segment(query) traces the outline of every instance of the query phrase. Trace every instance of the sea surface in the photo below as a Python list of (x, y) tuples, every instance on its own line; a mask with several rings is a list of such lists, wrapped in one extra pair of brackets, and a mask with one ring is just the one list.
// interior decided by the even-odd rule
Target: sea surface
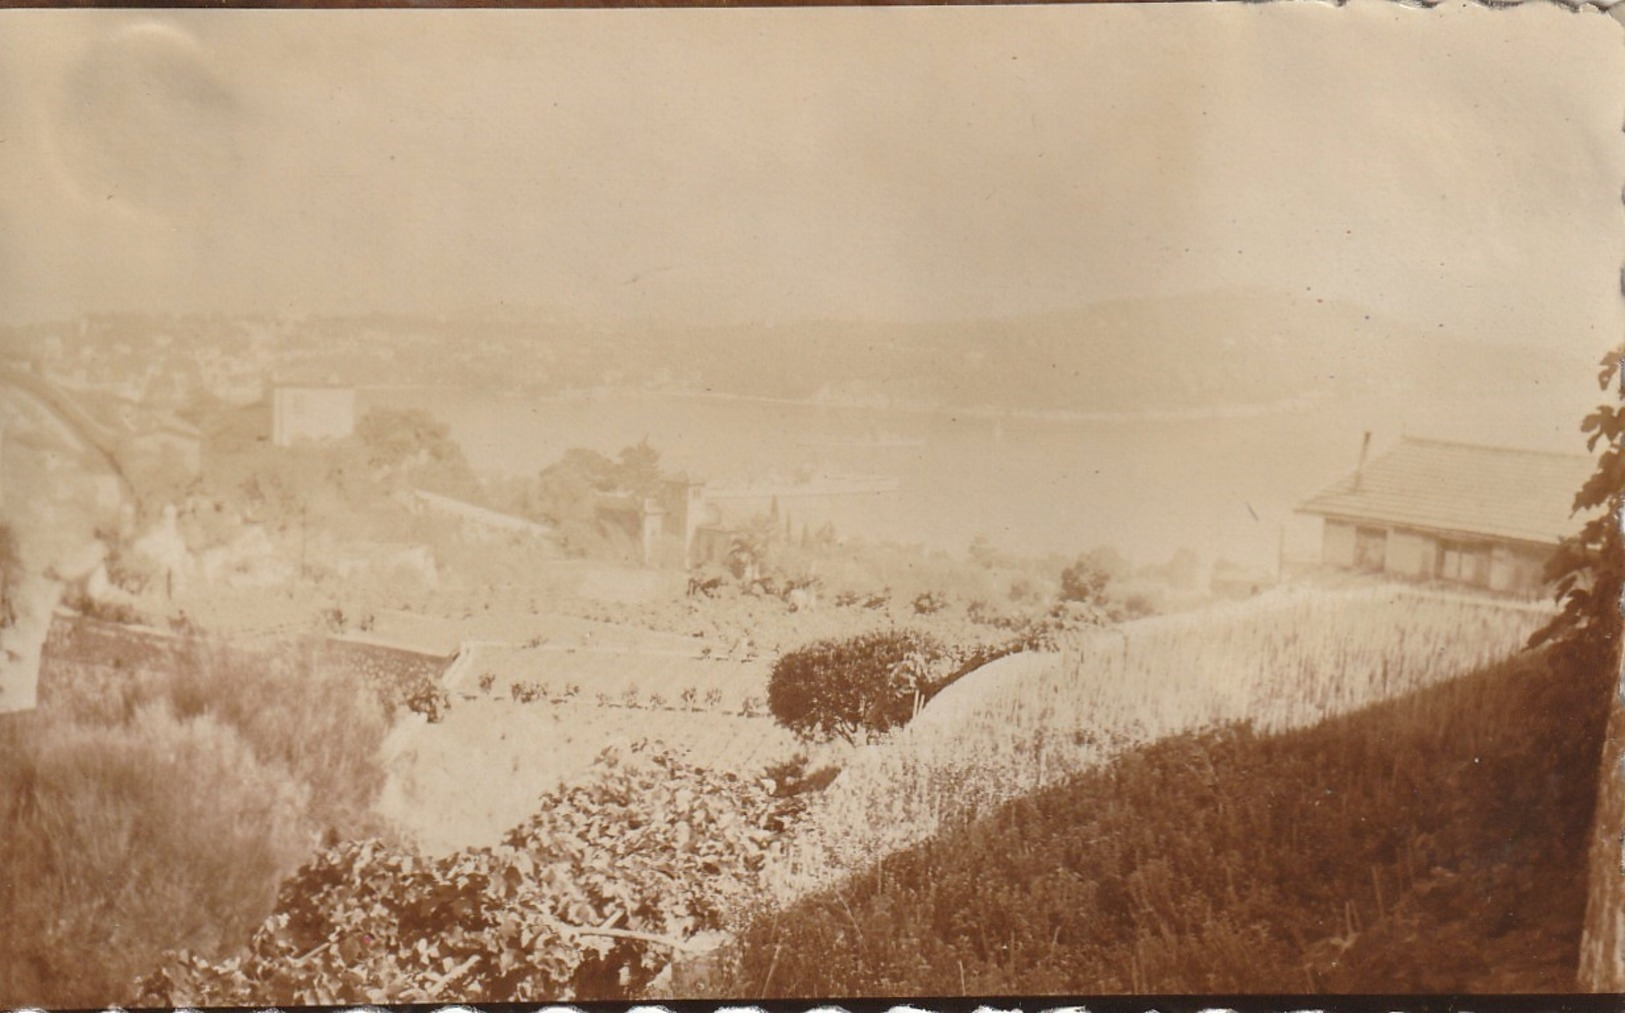
[(454, 389), (372, 389), (363, 403), (425, 407), (447, 423), (477, 470), (520, 474), (538, 471), (575, 446), (611, 453), (645, 439), (661, 453), (664, 466), (703, 480), (732, 483), (824, 474), (882, 475), (898, 478), (900, 491), (846, 516), (849, 535), (961, 552), (980, 534), (999, 547), (1025, 554), (1072, 553), (1112, 544), (1139, 564), (1164, 561), (1178, 548), (1272, 570), (1283, 547), (1289, 557), (1315, 553), (1319, 523), (1294, 513), (1294, 506), (1355, 467), (1365, 430), (1372, 431), (1374, 456), (1404, 434), (1583, 454), (1578, 422), (1590, 403), (1584, 379), (1563, 392), (1520, 386), (1514, 378), (1493, 390), (1418, 392), (1402, 379), (1392, 384), (1367, 383), (1353, 393), (1311, 393), (1270, 406), (1194, 407), (1178, 413), (1052, 416), (877, 406), (843, 406), (699, 394), (608, 390), (549, 398)]

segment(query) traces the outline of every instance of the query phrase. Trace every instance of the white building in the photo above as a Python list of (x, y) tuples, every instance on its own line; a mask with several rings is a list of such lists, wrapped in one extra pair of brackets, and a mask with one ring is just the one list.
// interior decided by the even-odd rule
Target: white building
[(275, 445), (284, 447), (303, 442), (326, 442), (342, 440), (354, 433), (356, 421), (356, 391), (351, 386), (277, 385), (273, 388), (271, 398), (272, 440)]

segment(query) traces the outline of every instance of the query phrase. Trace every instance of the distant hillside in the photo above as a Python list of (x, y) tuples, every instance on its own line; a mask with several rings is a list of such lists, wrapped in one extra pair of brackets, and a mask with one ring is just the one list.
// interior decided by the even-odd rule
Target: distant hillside
[(1070, 311), (1005, 318), (933, 322), (858, 322), (834, 318), (811, 322), (708, 326), (647, 322), (587, 323), (559, 311), (540, 309), (450, 319), (379, 314), (351, 317), (264, 318), (112, 316), (0, 331), (0, 351), (44, 362), (59, 378), (111, 385), (138, 378), (178, 396), (191, 387), (248, 389), (265, 377), (350, 383), (528, 389), (539, 393), (598, 386), (699, 392), (785, 399), (899, 403), (946, 408), (1082, 413), (1207, 409), (1276, 403), (1314, 392), (1407, 385), (1423, 392), (1555, 384), (1588, 368), (1596, 351), (1549, 336), (1532, 337), (1527, 345), (1493, 345), (1421, 324), (1400, 323), (1349, 304), (1298, 294), (1228, 291), (1107, 301)]
[(1590, 365), (1595, 351), (1574, 346), (1572, 355), (1553, 355), (1562, 345), (1540, 336), (1528, 346), (1495, 345), (1394, 321), (1349, 304), (1287, 294), (1226, 292), (1110, 301), (1072, 311), (1012, 318), (930, 323), (858, 323), (830, 321), (763, 328), (716, 328), (650, 337), (666, 357), (684, 357), (688, 370), (713, 391), (792, 398), (879, 399), (947, 407), (1090, 413), (1244, 406), (1277, 402), (1315, 391), (1408, 384), (1419, 390), (1549, 383)]

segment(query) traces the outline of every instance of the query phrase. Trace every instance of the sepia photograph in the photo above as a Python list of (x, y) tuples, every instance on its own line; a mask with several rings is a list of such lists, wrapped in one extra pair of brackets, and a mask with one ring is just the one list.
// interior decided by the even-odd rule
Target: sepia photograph
[(1620, 661), (1625, 479), (1625, 19), (1589, 6), (1282, 2), (690, 9), (0, 10), (0, 1010), (66, 1010), (548, 1004), (1047, 1006), (1332, 1008), (1356, 999), (1625, 998), (1625, 714)]

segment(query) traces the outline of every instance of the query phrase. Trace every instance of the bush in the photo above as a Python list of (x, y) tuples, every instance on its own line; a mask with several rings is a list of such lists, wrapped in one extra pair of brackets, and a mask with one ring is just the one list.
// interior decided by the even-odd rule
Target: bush
[(919, 615), (931, 615), (939, 613), (948, 606), (947, 596), (935, 591), (925, 591), (915, 597), (911, 603), (913, 611)]
[(448, 692), (431, 682), (425, 682), (415, 689), (407, 698), (404, 705), (413, 712), (425, 717), (428, 723), (440, 723), (451, 709), (452, 701)]
[(354, 679), (322, 676), (294, 655), (272, 657), (123, 631), (82, 619), (56, 625), (42, 670), (40, 708), (0, 719), (0, 929), (0, 1005), (98, 1009), (119, 1001), (130, 978), (170, 947), (213, 951), (239, 944), (270, 909), (277, 884), (327, 835), (356, 836), (374, 829), (369, 809), (384, 780), (376, 755), (386, 729), (382, 709)]
[(22, 715), (9, 717), (0, 752), (0, 813), (8, 816), (0, 875), (0, 1005), (98, 1009), (116, 1001), (125, 981), (168, 945), (212, 950), (241, 939), (269, 908), (276, 881), (314, 845), (302, 823), (309, 793), (257, 758), (232, 729), (207, 716), (181, 721), (162, 705), (150, 704), (117, 727), (81, 726)]
[(936, 673), (949, 654), (942, 643), (929, 635), (904, 629), (872, 633), (846, 639), (821, 641), (783, 655), (774, 665), (769, 681), (768, 708), (779, 723), (801, 736), (823, 740), (838, 736), (852, 743), (859, 731), (882, 732), (906, 723), (922, 703), (940, 690), (941, 677)]

